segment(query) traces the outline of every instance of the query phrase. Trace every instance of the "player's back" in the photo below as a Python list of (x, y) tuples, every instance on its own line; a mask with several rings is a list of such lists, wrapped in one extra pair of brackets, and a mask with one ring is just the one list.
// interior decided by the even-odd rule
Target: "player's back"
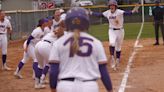
[(33, 35), (34, 39), (32, 39), (32, 43), (35, 44), (42, 39), (44, 35), (44, 31), (40, 28), (42, 27), (39, 27), (35, 28), (31, 34), (32, 37)]
[[(70, 32), (66, 35), (65, 35), (57, 40), (54, 44), (55, 48), (57, 48), (60, 62), (60, 70), (59, 79), (74, 77), (77, 78), (84, 80), (96, 79), (100, 77), (98, 65), (99, 57), (101, 57), (100, 55), (101, 51), (99, 50), (103, 50), (103, 48), (101, 42), (92, 36), (84, 32), (80, 32), (79, 44), (79, 48), (78, 52), (74, 55), (72, 55), (71, 46), (72, 41), (73, 43), (73, 34), (74, 33)], [(50, 59), (51, 61), (51, 58)]]
[(46, 34), (42, 39), (44, 42), (44, 40), (48, 41), (52, 43), (56, 41), (58, 39), (56, 35), (55, 36), (54, 32), (50, 32)]

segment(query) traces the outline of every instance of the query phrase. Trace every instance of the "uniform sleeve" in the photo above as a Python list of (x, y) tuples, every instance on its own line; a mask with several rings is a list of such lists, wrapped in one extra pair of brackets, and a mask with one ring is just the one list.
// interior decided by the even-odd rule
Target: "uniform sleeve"
[(58, 45), (58, 41), (57, 41), (53, 44), (50, 54), (49, 59), (49, 63), (59, 63), (60, 59), (59, 61), (59, 51), (57, 43)]
[(39, 33), (39, 30), (36, 29), (35, 28), (31, 34), (32, 37), (36, 38)]
[(102, 44), (99, 40), (97, 47), (98, 53), (98, 62), (100, 63), (107, 62), (107, 58)]
[(119, 10), (119, 14), (123, 15), (125, 11), (123, 10)]
[(7, 28), (11, 28), (9, 29), (12, 30), (12, 28), (11, 24), (9, 20), (7, 20)]
[(103, 16), (107, 18), (108, 16), (109, 11), (108, 10), (104, 12), (103, 11)]

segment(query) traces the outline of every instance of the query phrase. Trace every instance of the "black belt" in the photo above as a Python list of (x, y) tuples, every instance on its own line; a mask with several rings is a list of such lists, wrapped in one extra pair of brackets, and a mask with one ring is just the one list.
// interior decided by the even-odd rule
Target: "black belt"
[(121, 28), (111, 28), (114, 30), (121, 30)]
[[(76, 78), (63, 78), (65, 79), (60, 79), (63, 81), (75, 81)], [(90, 80), (81, 80), (82, 82), (95, 81), (98, 79), (92, 79)]]
[(6, 34), (4, 33), (0, 33), (0, 35)]
[(46, 40), (42, 40), (46, 42), (47, 42), (51, 44), (51, 41)]

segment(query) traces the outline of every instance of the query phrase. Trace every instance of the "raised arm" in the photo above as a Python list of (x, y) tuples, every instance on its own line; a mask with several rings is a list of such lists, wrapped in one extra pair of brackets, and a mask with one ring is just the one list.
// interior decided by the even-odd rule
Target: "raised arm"
[(90, 14), (97, 17), (104, 17), (103, 13), (97, 12), (91, 12)]
[(134, 13), (138, 13), (138, 10), (140, 6), (137, 4), (136, 5), (133, 9), (133, 10), (126, 11), (125, 10), (124, 15), (132, 15)]

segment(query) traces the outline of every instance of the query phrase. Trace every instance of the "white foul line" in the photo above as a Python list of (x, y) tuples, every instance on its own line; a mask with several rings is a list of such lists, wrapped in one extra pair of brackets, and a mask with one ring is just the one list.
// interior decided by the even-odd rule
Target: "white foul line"
[(134, 47), (134, 49), (130, 57), (125, 71), (124, 74), (121, 84), (119, 88), (118, 92), (125, 92), (125, 90), (127, 83), (130, 72), (130, 68), (132, 64), (135, 54), (136, 56), (137, 51), (136, 47), (141, 47), (138, 45), (141, 34), (143, 30), (144, 22), (145, 21), (144, 16), (144, 8), (143, 4), (144, 4), (143, 0), (141, 0), (142, 6), (142, 24), (139, 32), (135, 43), (133, 49)]
[(130, 57), (125, 71), (124, 74), (121, 84), (119, 88), (118, 92), (125, 92), (125, 90), (127, 83), (130, 72), (130, 68), (132, 64), (135, 54), (136, 56), (137, 51), (136, 47), (138, 47), (139, 39), (141, 35), (143, 29), (144, 21), (142, 24), (138, 35), (133, 48), (134, 48), (134, 49)]

